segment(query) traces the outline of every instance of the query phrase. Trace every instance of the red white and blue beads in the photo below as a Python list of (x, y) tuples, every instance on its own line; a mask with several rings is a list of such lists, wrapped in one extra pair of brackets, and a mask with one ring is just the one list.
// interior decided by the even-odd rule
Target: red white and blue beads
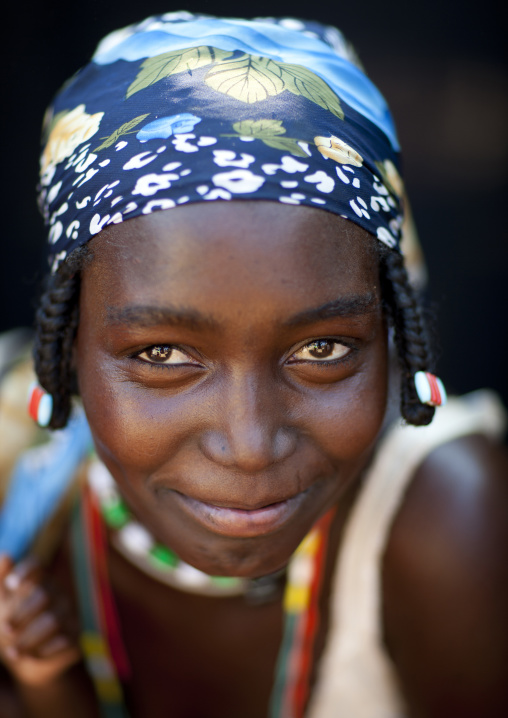
[(29, 387), (28, 398), (28, 412), (31, 417), (39, 426), (44, 428), (48, 426), (51, 420), (53, 409), (53, 397), (43, 389), (37, 382), (33, 382)]
[(447, 399), (446, 391), (442, 382), (438, 377), (428, 372), (420, 371), (414, 375), (415, 386), (418, 397), (421, 403), (436, 407), (442, 406), (446, 403)]

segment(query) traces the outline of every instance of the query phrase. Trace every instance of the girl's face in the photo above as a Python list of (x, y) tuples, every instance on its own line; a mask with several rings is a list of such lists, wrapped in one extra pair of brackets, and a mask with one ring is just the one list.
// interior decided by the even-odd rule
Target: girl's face
[(76, 360), (80, 391), (98, 451), (131, 508), (160, 541), (172, 547), (186, 561), (212, 575), (259, 576), (282, 568), (315, 521), (343, 495), (365, 465), (384, 418), (387, 388), (387, 338), (381, 307), (375, 241), (357, 225), (320, 210), (259, 201), (189, 205), (110, 226), (93, 241), (94, 259), (84, 272)]

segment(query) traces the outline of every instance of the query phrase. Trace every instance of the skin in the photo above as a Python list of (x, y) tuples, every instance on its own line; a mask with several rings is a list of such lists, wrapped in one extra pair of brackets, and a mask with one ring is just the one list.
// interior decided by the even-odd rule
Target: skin
[[(109, 227), (93, 240), (94, 259), (83, 272), (80, 321), (74, 356), (80, 391), (98, 451), (132, 509), (159, 540), (173, 547), (182, 558), (210, 574), (260, 576), (282, 567), (315, 520), (336, 504), (320, 604), (322, 619), (316, 642), (318, 659), (326, 637), (329, 591), (344, 526), (386, 415), (388, 384), (387, 331), (380, 304), (377, 259), (372, 238), (354, 224), (319, 210), (257, 202), (234, 202), (186, 206)], [(455, 441), (433, 452), (417, 471), (389, 536), (382, 567), (382, 614), (385, 645), (396, 666), (411, 718), (491, 717), (508, 715), (505, 675), (508, 664), (507, 463), (503, 451), (479, 436)], [(282, 631), (281, 600), (258, 607), (247, 606), (241, 598), (214, 600), (175, 591), (147, 577), (111, 549), (108, 555), (111, 580), (134, 677), (126, 692), (132, 716), (166, 717), (169, 697), (175, 718), (259, 718), (266, 713)], [(94, 715), (89, 684), (78, 657), (46, 674), (45, 695), (22, 679), (20, 661), (29, 651), (5, 664), (17, 680), (30, 716), (56, 715)], [(307, 350), (317, 339), (334, 339), (335, 364), (321, 364)], [(21, 632), (45, 610), (57, 616), (54, 634), (74, 637), (50, 600), (26, 619)], [(52, 570), (65, 584), (69, 578), (69, 559), (65, 544)], [(262, 522), (259, 509), (292, 497), (289, 509)], [(176, 345), (168, 366), (153, 364), (163, 345)], [(2, 625), (11, 624), (23, 593), (11, 598)], [(314, 310), (332, 302), (334, 310), (317, 316)], [(185, 496), (206, 503), (198, 512)], [(31, 648), (36, 658), (47, 636)], [(49, 664), (38, 656), (41, 670)]]
[(383, 577), (383, 619), (385, 642), (397, 668), (411, 715), (417, 718), (455, 716), (466, 718), (501, 718), (508, 714), (508, 568), (506, 558), (508, 546), (508, 465), (506, 450), (483, 436), (472, 436), (444, 444), (433, 452), (417, 471), (393, 526), (385, 555)]
[[(4, 555), (0, 560), (0, 624), (3, 630), (4, 640), (0, 642), (0, 653), (3, 663), (7, 665), (15, 665), (18, 676), (26, 683), (35, 685), (42, 684), (74, 663), (79, 655), (76, 650), (75, 642), (76, 628), (71, 619), (64, 600), (44, 576), (42, 568), (34, 559), (29, 558), (15, 565)], [(44, 671), (40, 667), (37, 658), (44, 659)]]
[[(97, 242), (97, 256), (85, 274), (82, 289), (82, 310), (75, 354), (80, 392), (92, 429), (97, 450), (133, 510), (162, 542), (169, 544), (185, 560), (211, 575), (260, 576), (282, 568), (317, 518), (335, 504), (366, 463), (384, 418), (387, 389), (386, 330), (381, 311), (375, 256), (369, 236), (353, 224), (307, 208), (289, 208), (267, 203), (261, 213), (257, 202), (199, 205), (134, 220), (127, 227), (111, 227)], [(195, 519), (185, 496), (217, 506), (253, 510), (294, 496), (299, 504), (283, 524), (260, 534), (258, 526), (230, 536), (212, 513), (206, 521)], [(337, 364), (306, 357), (304, 348), (315, 339), (336, 337)], [(173, 366), (151, 364), (145, 348), (155, 345), (177, 345)], [(333, 316), (309, 318), (308, 314), (339, 299), (358, 302), (345, 314), (340, 306)], [(171, 316), (163, 316), (162, 308), (171, 308)]]

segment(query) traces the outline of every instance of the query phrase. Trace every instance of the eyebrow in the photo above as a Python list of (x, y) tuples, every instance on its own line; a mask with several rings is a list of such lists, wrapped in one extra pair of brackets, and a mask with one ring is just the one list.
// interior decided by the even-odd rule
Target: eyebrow
[(108, 324), (132, 326), (138, 325), (151, 327), (163, 325), (182, 326), (196, 330), (209, 329), (217, 329), (218, 325), (217, 321), (210, 317), (194, 310), (184, 309), (168, 306), (133, 305), (125, 307), (108, 306), (106, 310), (106, 320)]
[[(179, 308), (170, 306), (132, 305), (125, 307), (107, 306), (106, 311), (106, 323), (115, 325), (153, 327), (162, 325), (181, 326), (198, 331), (203, 329), (218, 330), (219, 323), (212, 317), (191, 309)], [(347, 295), (331, 301), (315, 308), (305, 310), (295, 315), (285, 322), (286, 326), (299, 326), (330, 318), (338, 317), (351, 318), (364, 315), (375, 310), (378, 304), (375, 294), (370, 292), (363, 295)]]
[(317, 321), (336, 317), (351, 318), (364, 315), (373, 311), (377, 308), (378, 304), (377, 296), (371, 292), (361, 295), (346, 295), (315, 308), (305, 310), (297, 314), (287, 321), (285, 325), (290, 326), (310, 324)]

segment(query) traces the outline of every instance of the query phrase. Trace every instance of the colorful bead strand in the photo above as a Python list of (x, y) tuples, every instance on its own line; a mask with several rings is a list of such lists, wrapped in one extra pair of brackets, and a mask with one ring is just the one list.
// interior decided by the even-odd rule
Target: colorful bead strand
[(276, 670), (276, 674), (270, 709), (270, 718), (303, 718), (309, 691), (309, 684), (315, 639), (319, 625), (319, 598), (323, 575), (329, 530), (336, 510), (332, 508), (316, 525), (301, 543), (292, 558), (288, 567), (288, 577), (283, 602), (285, 618), (283, 638)]

